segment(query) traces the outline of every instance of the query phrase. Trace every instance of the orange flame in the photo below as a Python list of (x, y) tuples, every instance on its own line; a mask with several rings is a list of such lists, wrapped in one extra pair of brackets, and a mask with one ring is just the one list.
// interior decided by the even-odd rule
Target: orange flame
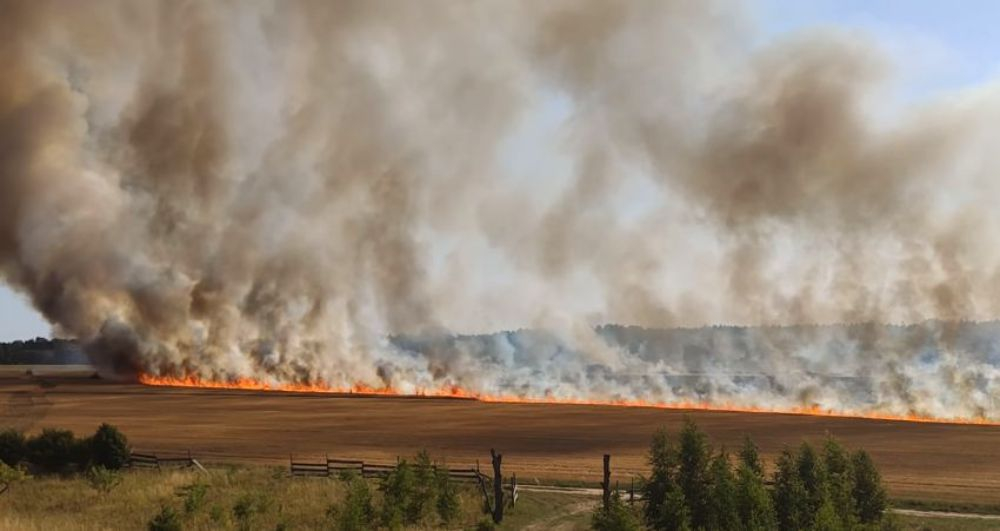
[(823, 408), (818, 405), (773, 409), (724, 403), (694, 402), (687, 401), (671, 402), (660, 402), (637, 399), (611, 399), (601, 400), (555, 397), (524, 397), (512, 395), (492, 395), (477, 393), (455, 386), (423, 390), (410, 394), (400, 392), (392, 388), (377, 388), (358, 383), (348, 388), (338, 388), (321, 383), (272, 383), (250, 378), (239, 378), (226, 381), (204, 380), (194, 376), (177, 377), (140, 374), (138, 379), (141, 384), (152, 386), (280, 392), (340, 394), (375, 396), (454, 398), (470, 399), (490, 403), (606, 406), (749, 413), (765, 413), (911, 422), (1000, 426), (1000, 422), (981, 417), (964, 418), (960, 417), (936, 417), (917, 414), (899, 414), (865, 411), (845, 411)]

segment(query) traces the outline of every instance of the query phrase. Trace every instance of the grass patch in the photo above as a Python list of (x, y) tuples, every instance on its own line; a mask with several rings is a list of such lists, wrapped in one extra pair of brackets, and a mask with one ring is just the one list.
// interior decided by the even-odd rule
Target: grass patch
[[(284, 468), (256, 467), (211, 468), (207, 474), (195, 470), (139, 471), (122, 473), (119, 484), (107, 493), (91, 487), (86, 477), (38, 477), (16, 484), (0, 498), (0, 529), (46, 530), (145, 529), (150, 521), (167, 507), (180, 518), (185, 530), (248, 529), (317, 529), (332, 528), (327, 512), (330, 505), (342, 503), (346, 492), (346, 483), (334, 479), (318, 478), (290, 478)], [(481, 496), (469, 486), (459, 490), (459, 516), (454, 528), (468, 528), (480, 519)], [(371, 490), (377, 493), (377, 482), (371, 482)]]
[(907, 531), (977, 531), (996, 530), (1000, 526), (1000, 522), (993, 520), (966, 518), (930, 518), (902, 515), (896, 515), (895, 519), (899, 523), (902, 530)]
[(989, 504), (958, 502), (936, 501), (905, 499), (892, 499), (891, 504), (892, 508), (929, 511), (949, 512), (1000, 515), (1000, 504)]

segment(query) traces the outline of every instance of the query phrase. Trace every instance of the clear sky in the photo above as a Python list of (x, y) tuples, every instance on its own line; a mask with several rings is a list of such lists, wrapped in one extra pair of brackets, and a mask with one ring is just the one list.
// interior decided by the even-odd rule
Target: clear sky
[[(899, 68), (900, 97), (906, 100), (918, 100), (942, 91), (980, 83), (1000, 77), (1000, 40), (998, 36), (1000, 16), (1000, 1), (983, 0), (750, 0), (746, 10), (755, 21), (765, 41), (790, 33), (821, 27), (846, 28), (864, 34), (880, 43)], [(22, 296), (5, 286), (0, 279), (0, 341), (49, 335), (50, 327)]]

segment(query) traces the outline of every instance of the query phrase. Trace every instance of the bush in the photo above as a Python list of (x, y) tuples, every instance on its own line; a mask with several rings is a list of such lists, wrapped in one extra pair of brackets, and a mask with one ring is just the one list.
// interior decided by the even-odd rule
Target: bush
[(28, 439), (26, 445), (28, 461), (46, 472), (65, 472), (72, 464), (81, 465), (88, 458), (81, 449), (81, 445), (71, 431), (47, 428), (38, 436)]
[(26, 456), (26, 443), (24, 433), (13, 429), (7, 429), (0, 432), (0, 461), (11, 467), (16, 467)]
[(412, 514), (411, 507), (415, 494), (415, 479), (412, 467), (403, 459), (392, 472), (385, 476), (380, 485), (380, 490), (383, 495), (383, 502), (381, 518), (383, 526), (392, 529), (400, 528), (406, 524), (414, 523), (409, 518)]
[(196, 483), (185, 486), (178, 489), (177, 495), (183, 497), (184, 514), (191, 515), (197, 512), (205, 505), (208, 486), (200, 483)]
[(437, 513), (442, 523), (447, 524), (451, 522), (458, 516), (460, 509), (458, 490), (455, 485), (451, 480), (446, 469), (439, 469), (437, 475), (437, 487), (438, 491), (437, 495), (436, 506)]
[(148, 531), (181, 531), (182, 527), (180, 518), (176, 512), (168, 506), (163, 506), (160, 511), (147, 525)]
[(0, 462), (0, 484), (11, 484), (30, 479), (30, 476), (22, 468), (9, 466), (1, 460)]
[(347, 494), (342, 507), (331, 507), (327, 514), (329, 518), (333, 520), (334, 527), (339, 531), (364, 531), (373, 527), (374, 513), (371, 493), (366, 480), (358, 478), (350, 482)]
[(478, 521), (475, 527), (475, 531), (496, 531), (496, 524), (489, 518), (485, 517)]
[(101, 493), (106, 494), (110, 492), (121, 483), (122, 479), (120, 474), (116, 471), (110, 470), (100, 466), (96, 466), (88, 469), (86, 476), (89, 485), (95, 490)]
[(91, 458), (94, 464), (110, 470), (119, 470), (128, 464), (130, 452), (127, 439), (117, 428), (106, 423), (100, 425), (90, 441)]
[(642, 528), (639, 519), (629, 506), (623, 503), (617, 490), (611, 496), (608, 507), (599, 506), (593, 515), (591, 525), (593, 530), (600, 531), (638, 531)]
[(252, 525), (254, 517), (259, 510), (259, 505), (256, 501), (253, 496), (245, 495), (238, 500), (234, 505), (232, 512), (238, 528), (242, 530), (247, 530), (252, 529)]

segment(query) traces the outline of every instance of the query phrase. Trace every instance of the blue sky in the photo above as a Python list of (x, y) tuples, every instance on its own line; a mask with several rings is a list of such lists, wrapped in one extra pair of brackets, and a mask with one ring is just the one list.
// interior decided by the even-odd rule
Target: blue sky
[[(875, 39), (899, 68), (899, 96), (905, 101), (916, 101), (945, 91), (993, 80), (1000, 72), (1000, 42), (997, 22), (1000, 18), (1000, 2), (987, 0), (964, 0), (951, 2), (940, 0), (750, 0), (746, 10), (756, 23), (765, 42), (787, 34), (823, 27), (848, 29)], [(49, 335), (50, 327), (23, 297), (0, 283), (0, 341)]]

